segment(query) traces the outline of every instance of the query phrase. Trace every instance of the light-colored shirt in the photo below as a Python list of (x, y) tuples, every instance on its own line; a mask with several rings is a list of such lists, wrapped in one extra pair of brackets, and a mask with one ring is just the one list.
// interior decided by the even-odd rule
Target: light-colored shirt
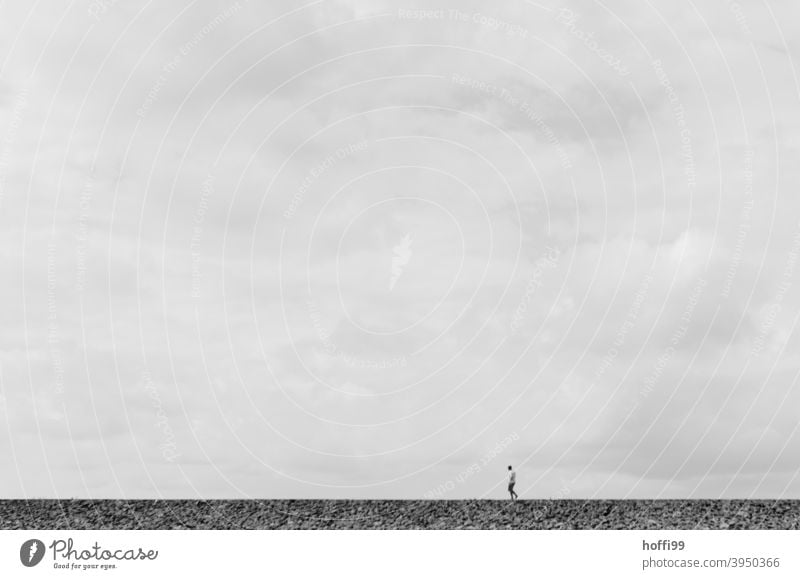
[(509, 477), (509, 482), (511, 483), (515, 483), (516, 477), (516, 473), (513, 471), (511, 471)]

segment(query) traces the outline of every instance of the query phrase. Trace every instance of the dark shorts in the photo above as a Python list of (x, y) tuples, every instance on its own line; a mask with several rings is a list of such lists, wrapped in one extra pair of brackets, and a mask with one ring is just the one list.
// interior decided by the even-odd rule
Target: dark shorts
[(508, 489), (509, 491), (513, 491), (515, 484), (516, 483), (509, 483), (508, 485)]

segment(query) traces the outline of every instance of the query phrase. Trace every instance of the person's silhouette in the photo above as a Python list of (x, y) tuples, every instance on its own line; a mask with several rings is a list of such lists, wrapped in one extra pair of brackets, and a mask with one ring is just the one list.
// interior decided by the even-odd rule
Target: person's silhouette
[(516, 480), (516, 474), (511, 465), (508, 466), (509, 475), (508, 490), (510, 494), (511, 501), (517, 500), (518, 496), (514, 489), (515, 484)]

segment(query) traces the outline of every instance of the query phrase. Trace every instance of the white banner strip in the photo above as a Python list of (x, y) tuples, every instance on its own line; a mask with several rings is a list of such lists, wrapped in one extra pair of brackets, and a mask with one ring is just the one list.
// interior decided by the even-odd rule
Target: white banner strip
[(798, 577), (800, 531), (376, 531), (0, 531), (0, 577), (93, 577), (124, 578), (185, 577), (187, 572), (205, 577), (315, 577), (352, 579), (363, 578), (375, 579), (421, 577), (606, 577)]

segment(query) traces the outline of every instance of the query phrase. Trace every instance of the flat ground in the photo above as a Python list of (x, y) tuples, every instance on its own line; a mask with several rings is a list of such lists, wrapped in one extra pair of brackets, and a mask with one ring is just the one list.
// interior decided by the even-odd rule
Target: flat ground
[(440, 501), (272, 500), (27, 500), (0, 500), (0, 528), (7, 529), (354, 529), (800, 529), (800, 501), (645, 500), (527, 500), (518, 502), (485, 500)]

